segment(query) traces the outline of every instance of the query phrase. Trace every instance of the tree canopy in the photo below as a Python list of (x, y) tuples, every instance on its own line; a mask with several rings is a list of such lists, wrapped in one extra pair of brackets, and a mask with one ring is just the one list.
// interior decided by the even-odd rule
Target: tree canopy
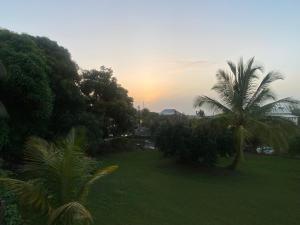
[(0, 82), (0, 92), (1, 100), (9, 112), (10, 118), (7, 122), (6, 129), (9, 129), (6, 143), (9, 145), (7, 147), (10, 151), (17, 152), (24, 140), (24, 136), (35, 135), (46, 135), (47, 127), (53, 108), (53, 93), (49, 85), (49, 79), (47, 73), (47, 64), (44, 55), (30, 36), (24, 34), (20, 35), (4, 30), (0, 30), (0, 41), (1, 45), (0, 52), (0, 59), (7, 73), (7, 77)]
[(43, 53), (47, 66), (47, 72), (50, 87), (54, 96), (53, 109), (50, 119), (49, 133), (53, 136), (65, 135), (72, 126), (78, 125), (82, 113), (84, 113), (85, 107), (85, 100), (78, 87), (78, 83), (80, 79), (78, 72), (78, 66), (71, 58), (71, 56), (67, 49), (60, 46), (55, 42), (43, 37), (30, 37), (33, 40)]
[(89, 70), (83, 71), (82, 76), (80, 83), (80, 88), (82, 92), (85, 96), (87, 100), (88, 104), (88, 110), (99, 117), (103, 117), (104, 127), (104, 135), (107, 136), (111, 134), (116, 135), (131, 131), (134, 127), (135, 123), (135, 117), (136, 111), (133, 106), (133, 99), (128, 96), (127, 90), (122, 87), (117, 83), (117, 79), (113, 75), (113, 71), (109, 68), (101, 67), (100, 70)]
[(0, 131), (0, 155), (5, 158), (18, 159), (22, 157), (21, 153), (25, 139), (29, 136), (34, 135), (52, 139), (67, 134), (71, 127), (82, 126), (86, 127), (90, 146), (97, 152), (96, 146), (102, 142), (104, 137), (111, 133), (115, 135), (120, 135), (133, 129), (135, 121), (135, 111), (132, 98), (128, 96), (127, 90), (120, 86), (110, 69), (103, 67), (99, 70), (87, 70), (80, 74), (78, 65), (72, 60), (68, 50), (60, 46), (56, 42), (44, 37), (36, 37), (25, 34), (19, 34), (4, 30), (0, 30)]

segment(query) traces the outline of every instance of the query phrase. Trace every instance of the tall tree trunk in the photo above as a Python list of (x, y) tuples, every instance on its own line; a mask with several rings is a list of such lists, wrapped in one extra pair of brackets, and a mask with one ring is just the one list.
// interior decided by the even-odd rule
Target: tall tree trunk
[(234, 138), (235, 143), (235, 147), (236, 151), (234, 159), (232, 163), (228, 168), (234, 170), (236, 170), (239, 165), (243, 160), (244, 162), (244, 146), (245, 134), (244, 127), (242, 126), (240, 126), (236, 128)]

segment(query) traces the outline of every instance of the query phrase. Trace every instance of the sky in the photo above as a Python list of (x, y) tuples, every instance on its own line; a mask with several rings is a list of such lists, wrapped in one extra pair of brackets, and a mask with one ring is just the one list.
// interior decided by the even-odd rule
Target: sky
[(241, 56), (246, 60), (254, 55), (256, 60), (265, 67), (266, 72), (272, 70), (279, 71), (285, 76), (285, 80), (274, 83), (274, 88), (279, 97), (291, 96), (300, 99), (300, 93), (299, 89), (300, 79), (300, 1), (278, 0), (254, 0), (250, 1), (234, 0), (194, 0), (95, 0), (53, 0), (49, 1), (37, 0), (1, 0), (0, 27), (20, 33), (26, 33), (36, 36), (45, 36), (55, 41), (69, 50), (74, 61), (83, 69), (99, 69), (102, 65), (112, 68), (119, 83), (129, 91), (129, 95), (134, 98), (136, 106), (146, 107), (153, 111), (159, 112), (165, 108), (174, 108), (181, 112), (188, 114), (195, 114), (193, 103), (197, 95), (217, 96), (211, 89), (216, 80), (215, 75), (219, 68), (226, 69), (226, 60), (237, 61)]

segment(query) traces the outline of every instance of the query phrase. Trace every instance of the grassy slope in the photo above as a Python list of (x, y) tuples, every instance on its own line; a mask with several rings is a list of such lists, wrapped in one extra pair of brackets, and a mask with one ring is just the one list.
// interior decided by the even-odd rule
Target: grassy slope
[(234, 174), (204, 173), (199, 169), (182, 167), (162, 158), (158, 152), (132, 152), (113, 155), (104, 160), (104, 164), (118, 164), (120, 167), (119, 171), (95, 184), (91, 193), (90, 206), (97, 225), (221, 225), (300, 225), (300, 161), (296, 160), (277, 157), (270, 157), (248, 156), (247, 160), (240, 172)]

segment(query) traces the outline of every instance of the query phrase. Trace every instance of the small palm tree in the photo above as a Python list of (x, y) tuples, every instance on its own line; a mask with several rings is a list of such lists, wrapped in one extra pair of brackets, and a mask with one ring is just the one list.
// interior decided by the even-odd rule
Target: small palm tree
[(195, 107), (200, 107), (204, 105), (208, 106), (213, 110), (220, 112), (215, 118), (221, 118), (227, 122), (229, 126), (234, 130), (234, 134), (236, 154), (230, 168), (234, 169), (238, 166), (239, 162), (243, 160), (243, 152), (245, 141), (248, 137), (254, 136), (258, 137), (266, 144), (279, 148), (286, 145), (286, 136), (293, 127), (292, 123), (282, 118), (271, 116), (271, 112), (279, 106), (284, 107), (290, 107), (291, 105), (298, 104), (298, 101), (288, 98), (276, 100), (274, 93), (270, 89), (270, 85), (275, 81), (284, 78), (277, 72), (268, 72), (260, 82), (259, 78), (263, 71), (262, 67), (254, 64), (254, 58), (251, 58), (246, 64), (241, 58), (237, 65), (230, 61), (228, 63), (231, 72), (220, 70), (216, 73), (217, 82), (212, 89), (216, 91), (220, 97), (221, 101), (205, 96), (199, 96), (195, 102)]
[(72, 129), (66, 138), (56, 143), (49, 143), (41, 138), (33, 137), (29, 139), (26, 145), (25, 156), (25, 165), (23, 170), (24, 174), (31, 179), (25, 181), (7, 178), (0, 178), (0, 182), (19, 197), (20, 204), (35, 209), (47, 218), (48, 225), (92, 224), (92, 217), (88, 209), (84, 206), (89, 189), (92, 184), (100, 178), (115, 171), (118, 166), (112, 166), (102, 169), (94, 170), (95, 164), (92, 160), (85, 157), (83, 150), (84, 144), (84, 135), (78, 130)]

